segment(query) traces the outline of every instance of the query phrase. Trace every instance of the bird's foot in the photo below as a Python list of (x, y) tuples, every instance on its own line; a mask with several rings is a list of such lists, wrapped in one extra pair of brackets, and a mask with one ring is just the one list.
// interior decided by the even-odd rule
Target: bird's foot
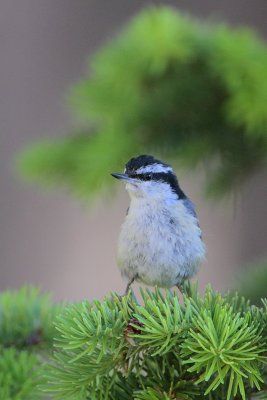
[(182, 295), (184, 295), (184, 288), (183, 283), (180, 283), (176, 285), (176, 286)]
[(127, 296), (130, 290), (131, 286), (133, 283), (135, 279), (136, 278), (131, 278), (133, 279), (129, 281), (127, 285), (124, 293), (123, 296)]

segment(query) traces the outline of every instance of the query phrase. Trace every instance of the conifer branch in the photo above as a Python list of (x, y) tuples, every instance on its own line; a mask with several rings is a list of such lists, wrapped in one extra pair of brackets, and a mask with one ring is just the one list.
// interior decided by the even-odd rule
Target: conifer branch
[(250, 29), (232, 29), (225, 24), (212, 24), (199, 21), (168, 7), (152, 7), (140, 13), (122, 30), (120, 34), (100, 49), (90, 61), (90, 72), (72, 90), (70, 96), (72, 108), (89, 124), (82, 134), (78, 125), (75, 133), (67, 137), (35, 144), (25, 151), (20, 158), (19, 166), (24, 175), (33, 180), (43, 183), (67, 185), (75, 193), (86, 198), (111, 184), (107, 171), (117, 171), (134, 154), (160, 151), (160, 155), (190, 169), (198, 165), (209, 165), (207, 177), (207, 187), (209, 195), (224, 194), (237, 187), (254, 172), (267, 165), (267, 47)]
[(68, 307), (56, 322), (58, 333), (55, 344), (54, 361), (48, 369), (47, 374), (51, 392), (59, 399), (79, 398), (84, 399), (134, 399), (138, 400), (193, 399), (197, 398), (218, 399), (249, 399), (250, 393), (257, 393), (264, 389), (265, 384), (267, 344), (266, 335), (266, 301), (261, 308), (251, 305), (236, 294), (232, 299), (229, 295), (223, 296), (208, 287), (202, 299), (193, 285), (187, 285), (183, 303), (179, 301), (177, 294), (171, 291), (164, 293), (158, 289), (154, 292), (142, 291), (142, 304), (139, 304), (129, 296), (123, 298), (113, 295), (102, 302), (96, 301), (92, 303), (85, 302)]

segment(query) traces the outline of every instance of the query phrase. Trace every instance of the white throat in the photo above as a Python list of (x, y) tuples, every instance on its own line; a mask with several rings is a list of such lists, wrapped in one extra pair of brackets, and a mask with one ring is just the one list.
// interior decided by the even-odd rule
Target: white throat
[(132, 201), (136, 202), (137, 201), (144, 201), (153, 203), (158, 202), (168, 204), (178, 201), (178, 196), (172, 189), (168, 183), (157, 181), (140, 181), (135, 183), (130, 183), (130, 182), (126, 184), (126, 188)]

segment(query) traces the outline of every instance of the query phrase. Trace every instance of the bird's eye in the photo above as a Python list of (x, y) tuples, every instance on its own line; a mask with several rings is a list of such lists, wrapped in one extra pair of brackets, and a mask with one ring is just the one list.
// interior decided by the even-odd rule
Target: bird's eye
[(139, 179), (143, 181), (147, 181), (152, 180), (153, 176), (153, 175), (151, 172), (150, 174), (146, 173), (140, 173), (138, 174), (134, 173), (136, 174), (131, 174), (131, 177)]

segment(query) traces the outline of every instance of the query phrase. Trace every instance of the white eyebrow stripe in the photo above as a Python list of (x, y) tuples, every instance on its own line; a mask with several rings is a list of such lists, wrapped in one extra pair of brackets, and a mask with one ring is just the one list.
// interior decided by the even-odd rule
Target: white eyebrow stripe
[(137, 174), (148, 173), (162, 173), (173, 172), (173, 170), (170, 166), (166, 166), (161, 164), (153, 164), (137, 169), (136, 172)]

